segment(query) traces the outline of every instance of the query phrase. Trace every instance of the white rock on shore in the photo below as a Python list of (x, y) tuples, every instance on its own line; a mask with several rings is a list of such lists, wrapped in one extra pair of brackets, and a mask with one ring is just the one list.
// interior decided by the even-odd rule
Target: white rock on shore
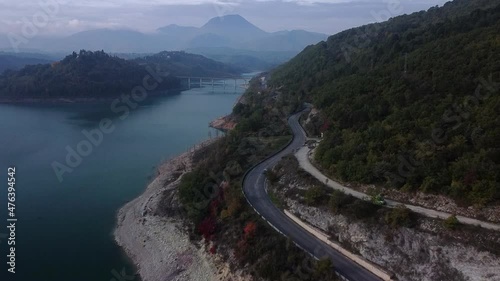
[(117, 244), (121, 246), (137, 267), (143, 281), (189, 280), (206, 281), (221, 280), (212, 258), (208, 256), (203, 248), (199, 249), (189, 241), (188, 233), (182, 228), (182, 222), (174, 218), (155, 215), (157, 207), (161, 200), (164, 191), (176, 189), (183, 174), (191, 169), (193, 152), (187, 152), (167, 162), (158, 169), (159, 175), (147, 188), (143, 194), (127, 204), (118, 211), (117, 226), (114, 233)]

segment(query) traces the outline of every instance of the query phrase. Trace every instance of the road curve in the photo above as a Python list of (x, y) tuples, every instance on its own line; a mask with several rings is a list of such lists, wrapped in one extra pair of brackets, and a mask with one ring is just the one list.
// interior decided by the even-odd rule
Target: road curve
[[(311, 163), (308, 156), (309, 151), (309, 147), (303, 147), (295, 154), (301, 168), (314, 177), (328, 186), (332, 188), (343, 192), (343, 193), (351, 195), (359, 199), (366, 200), (371, 196), (342, 185), (332, 179), (328, 178)], [(394, 208), (399, 205), (404, 205), (413, 212), (432, 218), (446, 219), (452, 215), (452, 214), (422, 207), (403, 203), (391, 200), (386, 200), (386, 207)], [(496, 224), (462, 216), (456, 216), (460, 223), (478, 226), (493, 230), (500, 231), (500, 224)]]
[(290, 144), (283, 150), (259, 164), (246, 173), (243, 183), (243, 191), (247, 200), (257, 212), (277, 230), (295, 242), (300, 247), (317, 258), (320, 258), (328, 256), (332, 261), (336, 271), (349, 280), (354, 281), (378, 281), (382, 280), (369, 271), (347, 258), (314, 236), (294, 222), (272, 203), (266, 191), (264, 171), (273, 167), (285, 156), (292, 153), (303, 145), (306, 140), (306, 135), (302, 128), (299, 124), (298, 120), (302, 112), (293, 115), (288, 119), (288, 123), (293, 132), (294, 137)]

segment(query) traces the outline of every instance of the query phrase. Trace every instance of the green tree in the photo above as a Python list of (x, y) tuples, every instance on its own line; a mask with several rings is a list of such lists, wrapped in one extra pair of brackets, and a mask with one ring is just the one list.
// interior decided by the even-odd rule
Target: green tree
[(444, 226), (449, 229), (453, 230), (457, 229), (460, 224), (460, 223), (456, 216), (455, 215), (451, 215), (451, 216), (447, 218), (447, 219), (443, 221)]
[(386, 214), (385, 219), (386, 223), (390, 225), (390, 226), (394, 228), (401, 227), (412, 227), (415, 223), (413, 216), (411, 212), (407, 207), (403, 205), (400, 205), (395, 208), (392, 209)]
[(323, 201), (326, 197), (326, 193), (325, 189), (319, 186), (311, 186), (305, 193), (305, 203), (312, 206), (317, 205)]

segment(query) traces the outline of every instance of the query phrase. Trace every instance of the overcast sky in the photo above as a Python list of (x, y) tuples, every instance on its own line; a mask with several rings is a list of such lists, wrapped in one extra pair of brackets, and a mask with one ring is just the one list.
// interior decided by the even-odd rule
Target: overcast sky
[(301, 29), (329, 34), (333, 34), (351, 27), (387, 19), (388, 17), (427, 9), (432, 6), (445, 4), (445, 0), (283, 0), (78, 0), (74, 1), (64, 0), (0, 0), (0, 33), (22, 33), (22, 28), (36, 22), (37, 35), (66, 35), (85, 30), (101, 28), (124, 29), (130, 29), (145, 32), (154, 32), (157, 28), (171, 24), (187, 25), (199, 27), (214, 17), (230, 14), (239, 14), (266, 31)]

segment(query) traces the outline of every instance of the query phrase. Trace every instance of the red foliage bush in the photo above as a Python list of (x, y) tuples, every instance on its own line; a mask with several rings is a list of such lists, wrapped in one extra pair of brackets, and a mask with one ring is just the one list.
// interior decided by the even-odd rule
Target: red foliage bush
[(215, 233), (216, 229), (217, 226), (216, 221), (213, 217), (209, 216), (210, 217), (206, 217), (198, 226), (198, 231), (202, 234), (205, 239), (210, 240), (212, 239), (212, 235)]
[(255, 222), (248, 222), (244, 228), (245, 239), (249, 239), (254, 237), (257, 229), (257, 226)]
[(326, 131), (330, 128), (330, 124), (329, 121), (325, 121), (321, 127), (320, 130), (320, 132), (324, 132)]
[(216, 245), (214, 245), (210, 248), (209, 252), (213, 255), (215, 255), (217, 251), (217, 249)]
[(214, 199), (216, 200), (212, 200), (210, 204), (210, 213), (212, 217), (217, 217), (217, 216), (219, 212), (219, 208), (221, 204), (221, 203), (220, 199)]

